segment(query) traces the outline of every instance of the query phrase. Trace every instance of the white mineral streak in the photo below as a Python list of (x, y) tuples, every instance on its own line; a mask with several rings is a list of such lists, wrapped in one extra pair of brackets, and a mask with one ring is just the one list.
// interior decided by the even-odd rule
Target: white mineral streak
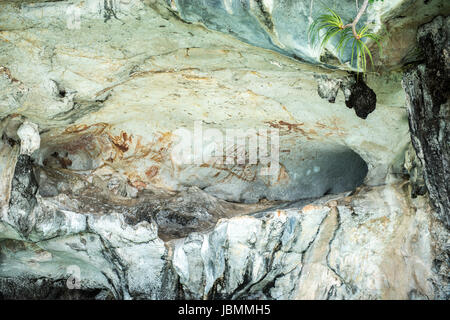
[(38, 127), (37, 125), (29, 121), (25, 121), (18, 129), (17, 134), (20, 139), (20, 153), (22, 154), (31, 155), (35, 150), (39, 149), (40, 145), (40, 137)]

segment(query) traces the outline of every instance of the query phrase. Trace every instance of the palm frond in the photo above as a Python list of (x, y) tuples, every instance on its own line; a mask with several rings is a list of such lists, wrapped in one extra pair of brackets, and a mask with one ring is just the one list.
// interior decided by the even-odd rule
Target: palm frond
[(375, 34), (371, 33), (367, 33), (363, 36), (366, 38), (368, 38), (372, 40), (376, 43), (379, 50), (379, 54), (381, 57), (382, 53), (382, 47), (380, 43), (382, 39), (381, 38), (381, 37)]
[(353, 35), (350, 29), (345, 29), (342, 34), (339, 42), (337, 47), (336, 48), (337, 51), (339, 56), (343, 56), (344, 51), (347, 46), (348, 42), (353, 39), (354, 39)]
[(358, 41), (354, 38), (353, 40), (352, 47), (351, 63), (352, 66), (353, 64), (354, 58), (355, 46), (357, 42)]
[[(344, 23), (341, 17), (336, 12), (329, 8), (327, 8), (327, 13), (321, 15), (309, 26), (308, 35), (310, 42), (313, 46), (319, 46), (321, 49), (325, 47), (331, 39), (338, 35), (340, 37), (336, 47), (337, 54), (343, 57), (344, 51), (352, 40), (351, 49), (351, 59), (350, 64), (365, 73), (367, 69), (368, 60), (373, 67), (374, 64), (372, 54), (366, 43), (369, 39), (376, 43), (380, 51), (380, 56), (382, 53), (382, 48), (380, 44), (381, 38), (377, 35), (369, 31), (370, 25), (368, 24), (364, 25), (356, 32), (357, 36), (355, 36), (350, 28), (344, 28)], [(354, 62), (356, 58), (356, 64)]]

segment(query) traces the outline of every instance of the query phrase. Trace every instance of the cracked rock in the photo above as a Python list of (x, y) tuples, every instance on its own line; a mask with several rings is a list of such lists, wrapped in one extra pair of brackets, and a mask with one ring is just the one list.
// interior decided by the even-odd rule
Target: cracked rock
[(419, 65), (406, 72), (402, 82), (407, 95), (407, 107), (412, 143), (417, 155), (420, 159), (424, 169), (425, 182), (432, 201), (446, 225), (450, 227), (450, 125), (450, 102), (449, 98), (450, 76), (450, 19), (439, 16), (430, 23), (423, 26), (419, 29), (417, 37), (418, 43), (427, 53), (425, 63)]

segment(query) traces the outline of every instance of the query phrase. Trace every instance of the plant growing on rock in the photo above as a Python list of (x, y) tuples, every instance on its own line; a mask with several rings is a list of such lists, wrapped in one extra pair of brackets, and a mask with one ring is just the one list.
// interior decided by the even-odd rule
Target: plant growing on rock
[[(375, 42), (381, 51), (380, 40), (379, 36), (369, 31), (370, 26), (367, 24), (359, 28), (358, 27), (358, 23), (366, 10), (369, 4), (375, 1), (384, 1), (382, 0), (364, 0), (364, 1), (352, 23), (345, 24), (341, 16), (331, 9), (327, 9), (328, 12), (321, 15), (309, 26), (309, 37), (312, 44), (317, 45), (320, 41), (320, 47), (323, 48), (330, 40), (336, 36), (340, 36), (337, 48), (338, 55), (342, 55), (343, 51), (351, 40), (352, 45), (351, 64), (352, 66), (354, 64), (354, 60), (356, 57), (356, 66), (358, 70), (362, 70), (364, 74), (367, 69), (367, 60), (369, 59), (373, 65), (372, 53), (365, 42), (370, 39)], [(321, 35), (322, 30), (324, 30), (324, 34)], [(323, 39), (319, 41), (321, 37)]]

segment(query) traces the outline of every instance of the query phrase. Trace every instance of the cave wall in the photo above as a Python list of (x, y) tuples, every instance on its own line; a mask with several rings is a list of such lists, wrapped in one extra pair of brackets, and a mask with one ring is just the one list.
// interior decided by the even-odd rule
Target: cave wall
[[(309, 20), (321, 12), (314, 1), (261, 1), (214, 1), (212, 5), (191, 1), (87, 0), (83, 1), (5, 1), (0, 4), (0, 288), (2, 298), (164, 299), (449, 299), (448, 216), (448, 19), (438, 18), (418, 31), (419, 47), (429, 52), (422, 64), (423, 54), (404, 56), (416, 48), (415, 27), (429, 21), (437, 12), (446, 13), (442, 0), (426, 4), (419, 1), (386, 1), (371, 8), (367, 19), (403, 34), (402, 42), (387, 39), (388, 55), (375, 58), (382, 74), (368, 74), (364, 81), (376, 94), (377, 108), (359, 118), (346, 104), (353, 77), (347, 73), (351, 68), (338, 62), (330, 46), (325, 58), (310, 48), (304, 36)], [(194, 132), (199, 123), (205, 131), (212, 128), (223, 134), (229, 129), (278, 130), (280, 170), (272, 179), (261, 174), (262, 164), (217, 165), (211, 157), (200, 163), (182, 163), (172, 151), (183, 136), (178, 129)], [(329, 1), (340, 8), (353, 8), (354, 1)], [(215, 145), (207, 133), (201, 140), (208, 151)], [(402, 19), (398, 14), (420, 8), (420, 14)], [(404, 75), (398, 71), (406, 61), (414, 64)]]

